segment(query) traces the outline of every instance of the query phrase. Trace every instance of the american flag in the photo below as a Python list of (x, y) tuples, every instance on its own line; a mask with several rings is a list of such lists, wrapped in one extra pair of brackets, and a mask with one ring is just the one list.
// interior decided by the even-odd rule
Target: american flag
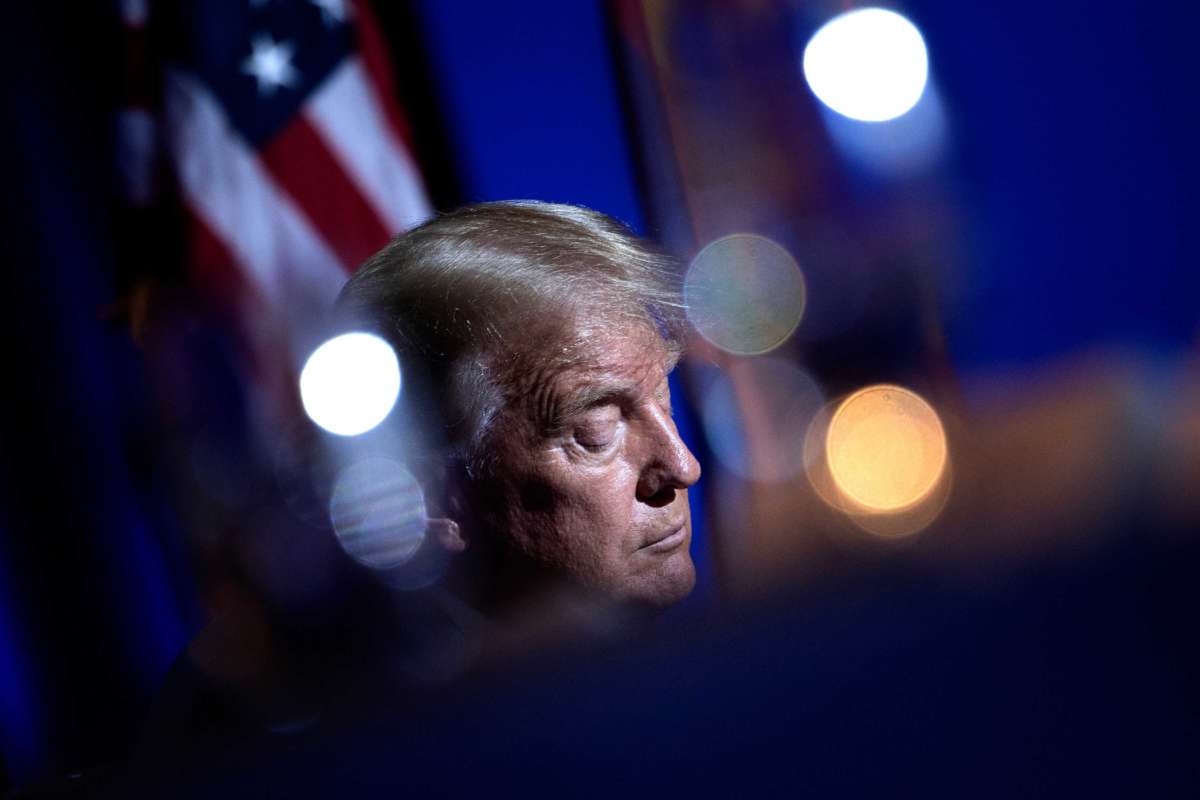
[(190, 260), (200, 283), (216, 284), (264, 326), (282, 324), (286, 337), (295, 340), (298, 324), (329, 304), (351, 270), (394, 235), (428, 218), (430, 206), (411, 150), (406, 119), (398, 104), (383, 43), (366, 2), (351, 0), (197, 0), (151, 5), (149, 0), (122, 0), (123, 18), (132, 42), (147, 38), (147, 19), (163, 64), (161, 129), (149, 134), (148, 110), (135, 101), (122, 117), (128, 195), (136, 203), (152, 202), (150, 151), (160, 141), (166, 151), (188, 221)]
[[(119, 0), (127, 53), (124, 107), (118, 114), (118, 161), (128, 212), (130, 262), (138, 263), (124, 310), (146, 355), (162, 425), (154, 438), (179, 492), (178, 500), (214, 612), (247, 581), (288, 608), (322, 602), (336, 582), (335, 544), (318, 490), (296, 380), (304, 359), (319, 342), (320, 323), (350, 272), (395, 235), (431, 215), (379, 31), (365, 2), (334, 0)], [(182, 251), (189, 269), (182, 292), (173, 265)], [(182, 217), (182, 248), (173, 231)], [(138, 317), (151, 320), (142, 336)]]

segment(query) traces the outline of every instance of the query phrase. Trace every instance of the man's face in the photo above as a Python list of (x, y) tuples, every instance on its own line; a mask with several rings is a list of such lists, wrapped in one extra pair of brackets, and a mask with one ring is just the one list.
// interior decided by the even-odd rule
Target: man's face
[(576, 328), (569, 351), (571, 366), (534, 370), (517, 381), (518, 396), (497, 418), (485, 516), (492, 528), (537, 564), (614, 599), (661, 607), (682, 599), (694, 586), (695, 574), (689, 551), (692, 530), (686, 489), (698, 480), (701, 468), (679, 436), (672, 418), (667, 376), (675, 362), (654, 328), (636, 325), (595, 333)]

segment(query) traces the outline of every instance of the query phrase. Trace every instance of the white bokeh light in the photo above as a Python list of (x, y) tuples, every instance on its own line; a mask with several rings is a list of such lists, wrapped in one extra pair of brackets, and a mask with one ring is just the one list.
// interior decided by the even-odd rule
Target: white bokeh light
[(898, 13), (880, 8), (867, 8), (840, 14), (815, 32), (805, 48), (803, 56), (803, 70), (807, 83), (818, 99), (834, 111), (852, 119), (869, 122), (880, 122), (897, 118), (912, 109), (924, 92), (928, 78), (928, 55), (922, 35), (910, 21)]
[(337, 478), (330, 500), (330, 518), (339, 544), (356, 562), (375, 570), (392, 570), (408, 562), (424, 542), (426, 526), (426, 510), (421, 489), (415, 478), (405, 467), (389, 459), (374, 457), (357, 463), (343, 470)]
[(325, 342), (310, 355), (302, 370), (299, 381), (301, 398), (306, 413), (320, 427), (336, 435), (353, 436), (367, 432), (382, 422), (394, 406), (401, 388), (401, 374), (395, 353), (387, 343), (378, 337), (367, 333), (355, 332), (341, 335)]

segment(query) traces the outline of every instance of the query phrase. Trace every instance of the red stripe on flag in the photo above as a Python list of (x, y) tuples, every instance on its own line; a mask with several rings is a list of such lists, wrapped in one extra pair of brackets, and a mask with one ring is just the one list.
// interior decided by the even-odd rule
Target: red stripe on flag
[(241, 376), (247, 387), (262, 395), (272, 397), (276, 409), (290, 407), (289, 398), (294, 389), (290, 384), (294, 382), (283, 329), (273, 324), (262, 324), (264, 320), (271, 320), (273, 311), (251, 281), (247, 279), (244, 267), (222, 239), (193, 208), (184, 206), (189, 235), (189, 262), (192, 284), (207, 302), (207, 308), (238, 334), (231, 342), (245, 372)]
[(356, 14), (360, 53), (381, 106), (384, 110), (398, 140), (397, 145), (403, 147), (410, 153), (415, 153), (410, 125), (400, 106), (394, 82), (394, 74), (386, 48), (368, 0), (355, 0), (354, 7)]
[(193, 209), (185, 205), (189, 250), (188, 265), (192, 284), (199, 290), (200, 294), (215, 303), (216, 307), (235, 312), (245, 297), (257, 295), (255, 289), (246, 278), (243, 268), (226, 244)]
[(341, 168), (314, 127), (302, 115), (289, 123), (260, 153), (261, 159), (274, 180), (298, 205), (314, 228), (330, 246), (349, 272), (391, 239), (387, 228), (351, 178)]

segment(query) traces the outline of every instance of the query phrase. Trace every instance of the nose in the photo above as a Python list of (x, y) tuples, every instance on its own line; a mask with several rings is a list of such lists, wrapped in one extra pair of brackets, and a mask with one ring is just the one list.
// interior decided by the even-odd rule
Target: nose
[(679, 435), (676, 425), (668, 412), (656, 405), (650, 410), (646, 432), (646, 456), (637, 487), (638, 498), (644, 502), (665, 504), (674, 500), (674, 491), (686, 489), (698, 482), (701, 472), (699, 463)]

